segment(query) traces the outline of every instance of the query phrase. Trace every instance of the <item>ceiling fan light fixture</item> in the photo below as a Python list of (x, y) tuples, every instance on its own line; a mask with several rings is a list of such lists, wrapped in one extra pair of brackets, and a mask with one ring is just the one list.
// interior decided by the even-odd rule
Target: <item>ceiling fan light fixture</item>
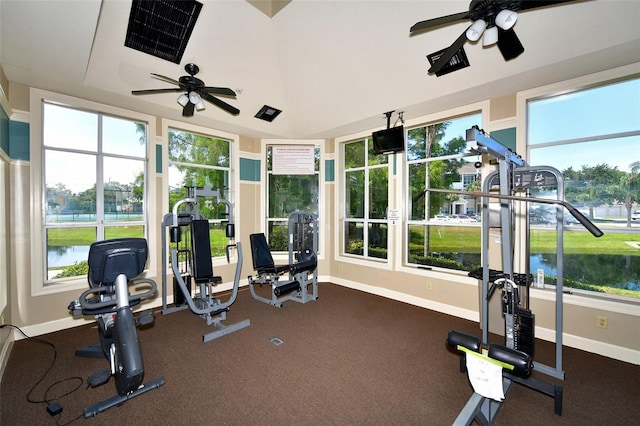
[(491, 27), (487, 28), (484, 33), (483, 40), (483, 46), (490, 46), (498, 42), (498, 29), (495, 25)]
[(190, 91), (188, 97), (189, 101), (195, 105), (197, 105), (202, 102), (200, 96), (194, 91)]
[(203, 101), (201, 99), (199, 102), (195, 104), (196, 110), (200, 111), (205, 109), (205, 105)]
[(495, 20), (496, 25), (504, 30), (508, 30), (512, 28), (515, 24), (518, 16), (517, 12), (506, 9), (504, 9), (497, 14)]
[(177, 103), (184, 107), (189, 101), (189, 97), (185, 94), (181, 94), (177, 99)]
[(484, 32), (487, 25), (486, 21), (482, 19), (478, 19), (467, 29), (466, 34), (467, 39), (474, 42), (478, 40)]

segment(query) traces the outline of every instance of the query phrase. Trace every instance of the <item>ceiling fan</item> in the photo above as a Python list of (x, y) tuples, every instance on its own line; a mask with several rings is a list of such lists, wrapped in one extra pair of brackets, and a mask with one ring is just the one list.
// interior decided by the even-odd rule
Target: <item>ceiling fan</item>
[(463, 46), (467, 40), (476, 41), (484, 34), (483, 45), (488, 46), (496, 43), (505, 60), (510, 60), (520, 55), (525, 50), (512, 28), (517, 18), (517, 12), (576, 0), (544, 1), (533, 0), (529, 1), (509, 0), (472, 0), (467, 11), (426, 20), (414, 24), (410, 29), (410, 35), (416, 33), (459, 22), (469, 19), (472, 23), (432, 64), (429, 73), (439, 73), (451, 60)]
[(205, 109), (203, 99), (219, 107), (232, 115), (238, 115), (240, 111), (231, 105), (211, 95), (231, 97), (235, 98), (236, 94), (232, 89), (228, 88), (211, 87), (205, 86), (203, 81), (194, 76), (200, 71), (197, 65), (190, 63), (184, 67), (188, 75), (183, 76), (176, 80), (159, 74), (151, 73), (152, 77), (179, 86), (174, 88), (139, 90), (132, 91), (132, 95), (141, 95), (174, 92), (185, 92), (178, 97), (177, 102), (183, 106), (182, 116), (187, 117), (193, 116), (195, 109), (200, 110)]

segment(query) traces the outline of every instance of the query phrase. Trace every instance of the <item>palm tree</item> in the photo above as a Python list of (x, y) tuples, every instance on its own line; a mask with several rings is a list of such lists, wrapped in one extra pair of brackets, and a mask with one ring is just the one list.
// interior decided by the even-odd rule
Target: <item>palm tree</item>
[(631, 218), (633, 206), (636, 203), (640, 201), (640, 161), (636, 161), (630, 164), (630, 172), (624, 175), (621, 179), (620, 186), (623, 192), (624, 202), (625, 207), (627, 210), (627, 228), (631, 228)]

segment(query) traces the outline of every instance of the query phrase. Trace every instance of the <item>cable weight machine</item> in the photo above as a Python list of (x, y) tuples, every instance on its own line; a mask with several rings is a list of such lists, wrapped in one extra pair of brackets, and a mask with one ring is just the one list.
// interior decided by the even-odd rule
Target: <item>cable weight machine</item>
[[(230, 251), (235, 248), (237, 253), (237, 262), (231, 295), (224, 302), (214, 294), (214, 287), (222, 282), (222, 277), (213, 275), (213, 266), (211, 260), (209, 221), (200, 215), (199, 198), (213, 198), (216, 204), (221, 203), (226, 206), (228, 219), (225, 232), (227, 238), (231, 239), (235, 237), (235, 227), (233, 221), (233, 205), (227, 200), (223, 199), (219, 190), (213, 190), (209, 184), (203, 187), (187, 187), (187, 197), (175, 203), (172, 212), (165, 215), (163, 219), (162, 246), (163, 267), (162, 282), (162, 314), (169, 314), (188, 308), (206, 321), (207, 325), (212, 325), (216, 330), (203, 335), (203, 341), (206, 342), (249, 326), (250, 320), (244, 320), (230, 325), (222, 324), (230, 307), (236, 300), (243, 263), (242, 243), (228, 244), (225, 249), (228, 263), (230, 259)], [(167, 287), (167, 263), (169, 256), (167, 252), (169, 248), (171, 265), (173, 276), (173, 306), (169, 306)], [(192, 290), (192, 283), (198, 287)], [(171, 243), (174, 247), (170, 248)]]
[[(562, 356), (563, 305), (563, 226), (565, 209), (593, 235), (598, 238), (603, 235), (602, 231), (573, 206), (564, 200), (563, 176), (559, 171), (549, 166), (529, 167), (522, 158), (475, 127), (467, 130), (467, 144), (471, 152), (492, 157), (498, 160), (498, 169), (487, 176), (483, 185), (483, 191), (460, 191), (444, 189), (428, 189), (424, 191), (482, 198), (482, 247), (483, 259), (482, 268), (468, 275), (482, 280), (480, 299), (482, 339), (475, 342), (473, 337), (452, 331), (448, 337), (447, 344), (461, 351), (461, 372), (466, 351), (487, 352), (492, 355), (491, 347), (488, 343), (489, 323), (489, 302), (496, 289), (501, 288), (501, 304), (505, 327), (505, 345), (493, 351), (498, 361), (505, 362), (505, 355), (509, 364), (519, 366), (517, 375), (503, 369), (503, 385), (505, 397), (513, 382), (538, 391), (554, 398), (554, 413), (562, 415), (562, 386), (550, 384), (530, 376), (532, 369), (563, 381)], [(556, 213), (557, 279), (555, 294), (555, 366), (551, 367), (534, 361), (534, 316), (529, 309), (529, 291), (532, 280), (528, 263), (529, 246), (528, 235), (529, 220), (526, 221), (526, 272), (517, 274), (514, 269), (514, 247), (516, 228), (515, 211), (528, 203), (539, 203), (555, 206)], [(502, 402), (474, 393), (453, 424), (458, 425), (468, 425), (474, 420), (483, 425), (492, 424)], [(490, 228), (500, 228), (499, 242), (502, 271), (491, 269), (489, 263)], [(530, 197), (531, 189), (557, 187), (557, 199)], [(492, 198), (498, 202), (489, 203)]]

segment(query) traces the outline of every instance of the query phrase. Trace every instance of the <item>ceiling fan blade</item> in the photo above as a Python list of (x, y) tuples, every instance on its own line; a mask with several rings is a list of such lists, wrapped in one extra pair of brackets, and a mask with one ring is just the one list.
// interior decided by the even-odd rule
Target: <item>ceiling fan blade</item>
[(204, 87), (200, 90), (206, 93), (222, 96), (231, 96), (235, 97), (236, 93), (231, 89), (227, 88), (211, 87)]
[(169, 83), (174, 84), (179, 86), (180, 84), (180, 82), (176, 80), (169, 77), (164, 76), (159, 74), (153, 73), (150, 74), (155, 78)]
[(525, 0), (520, 2), (519, 10), (523, 11), (526, 10), (536, 8), (549, 6), (557, 4), (570, 2), (575, 0), (565, 0), (551, 1)]
[(194, 112), (195, 106), (193, 103), (189, 102), (187, 102), (183, 109), (182, 116), (186, 117), (190, 117), (194, 115)]
[(229, 113), (233, 115), (238, 115), (240, 111), (236, 108), (230, 105), (225, 102), (214, 97), (207, 93), (203, 93), (202, 98), (208, 101), (224, 110)]
[(177, 88), (156, 89), (142, 90), (135, 90), (131, 92), (134, 95), (139, 95), (154, 94), (158, 93), (177, 92), (184, 90), (178, 87), (179, 88)]
[(462, 46), (463, 46), (467, 39), (465, 30), (454, 42), (450, 47), (445, 50), (445, 51), (435, 63), (429, 68), (428, 73), (438, 73), (451, 59)]
[(468, 16), (468, 12), (461, 12), (459, 13), (453, 14), (427, 20), (422, 21), (415, 24), (410, 28), (410, 33), (431, 29), (439, 26), (459, 21), (467, 20)]
[(500, 51), (505, 60), (513, 59), (517, 57), (524, 52), (524, 48), (518, 37), (513, 29), (503, 30), (498, 27), (498, 40), (497, 44)]

